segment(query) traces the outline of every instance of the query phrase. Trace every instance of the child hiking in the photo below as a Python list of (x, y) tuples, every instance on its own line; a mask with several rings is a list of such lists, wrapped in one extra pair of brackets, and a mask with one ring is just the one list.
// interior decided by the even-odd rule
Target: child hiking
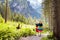
[(41, 37), (41, 33), (43, 30), (43, 26), (42, 22), (40, 22), (36, 24), (36, 33), (37, 31), (40, 35)]

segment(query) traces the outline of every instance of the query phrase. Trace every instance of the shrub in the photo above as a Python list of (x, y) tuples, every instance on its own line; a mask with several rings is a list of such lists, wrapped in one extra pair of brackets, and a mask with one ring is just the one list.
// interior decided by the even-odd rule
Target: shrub
[(0, 28), (0, 40), (15, 40), (16, 37), (17, 39), (17, 35), (18, 35), (15, 28), (11, 27), (8, 26), (10, 25), (4, 24), (1, 23)]
[(54, 37), (50, 36), (48, 37), (44, 37), (40, 40), (55, 40)]
[(0, 39), (3, 40), (15, 40), (16, 36), (16, 35), (15, 31), (14, 33), (12, 29), (12, 31), (9, 29), (5, 29), (7, 30), (0, 30)]
[(33, 35), (35, 35), (35, 31), (31, 30), (33, 29), (27, 28), (23, 28), (21, 29), (20, 30), (20, 35), (21, 37), (25, 37)]
[(25, 37), (29, 36), (34, 35), (36, 34), (34, 30), (33, 32), (33, 29), (29, 28), (25, 28), (23, 27), (20, 29), (16, 29), (16, 25), (12, 23), (8, 24), (10, 23), (0, 23), (0, 40), (17, 40), (21, 37)]
[(3, 23), (4, 21), (4, 20), (0, 14), (0, 23)]
[(47, 35), (47, 37), (44, 37), (40, 40), (55, 40), (55, 38), (53, 36), (53, 32), (50, 32), (50, 35)]

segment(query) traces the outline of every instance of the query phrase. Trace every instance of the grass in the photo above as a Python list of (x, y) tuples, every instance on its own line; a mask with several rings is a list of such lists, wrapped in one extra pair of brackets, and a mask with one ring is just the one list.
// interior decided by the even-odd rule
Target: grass
[(14, 40), (21, 37), (25, 37), (37, 34), (34, 32), (36, 31), (33, 31), (34, 26), (30, 25), (25, 25), (27, 24), (20, 23), (22, 25), (21, 29), (16, 29), (16, 27), (17, 27), (19, 23), (16, 22), (8, 22), (6, 23), (0, 23), (0, 40)]
[(48, 34), (47, 37), (44, 37), (40, 40), (55, 40), (53, 36), (53, 32), (50, 32), (49, 36)]

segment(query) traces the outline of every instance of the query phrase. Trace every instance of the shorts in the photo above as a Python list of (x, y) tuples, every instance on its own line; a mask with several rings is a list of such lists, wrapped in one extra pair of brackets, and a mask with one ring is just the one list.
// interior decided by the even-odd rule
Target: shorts
[(36, 32), (42, 32), (43, 30), (43, 28), (36, 28)]

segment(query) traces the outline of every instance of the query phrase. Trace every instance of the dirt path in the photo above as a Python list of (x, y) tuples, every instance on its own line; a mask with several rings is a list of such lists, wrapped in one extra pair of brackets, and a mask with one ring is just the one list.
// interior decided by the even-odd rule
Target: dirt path
[(19, 40), (41, 40), (42, 37), (46, 37), (48, 34), (47, 32), (46, 34), (42, 34), (41, 37), (37, 36), (33, 36), (25, 37), (20, 38)]
[(36, 36), (31, 36), (29, 37), (24, 38), (26, 37), (23, 37), (18, 40), (40, 40), (40, 37)]

